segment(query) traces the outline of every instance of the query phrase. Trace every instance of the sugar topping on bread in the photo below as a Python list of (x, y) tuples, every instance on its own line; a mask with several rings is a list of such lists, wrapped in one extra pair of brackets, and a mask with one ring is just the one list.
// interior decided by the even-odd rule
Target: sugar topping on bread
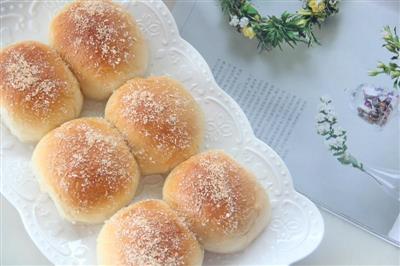
[(119, 245), (121, 262), (125, 265), (155, 265), (159, 266), (168, 265), (186, 265), (187, 258), (191, 254), (185, 254), (185, 249), (191, 250), (190, 242), (195, 240), (195, 236), (188, 229), (184, 223), (169, 209), (165, 203), (156, 203), (159, 201), (149, 200), (137, 203), (141, 206), (132, 206), (114, 216), (108, 223), (114, 226)]
[(72, 34), (64, 38), (71, 38), (72, 48), (77, 52), (81, 49), (85, 49), (88, 54), (95, 54), (99, 56), (90, 55), (89, 59), (93, 59), (93, 67), (98, 67), (100, 63), (109, 65), (110, 67), (115, 68), (123, 62), (127, 63), (136, 56), (130, 51), (134, 44), (135, 38), (128, 27), (126, 17), (129, 15), (124, 13), (121, 7), (110, 2), (111, 1), (76, 1), (69, 10), (68, 16), (69, 22), (74, 26), (70, 28)]
[(218, 214), (209, 217), (203, 216), (205, 218), (202, 222), (204, 226), (213, 221), (222, 227), (224, 232), (228, 234), (236, 230), (238, 225), (237, 215), (239, 200), (245, 201), (247, 199), (240, 195), (240, 183), (238, 179), (238, 167), (227, 161), (223, 160), (217, 154), (209, 154), (200, 159), (198, 164), (194, 165), (192, 170), (188, 173), (190, 177), (180, 179), (179, 187), (181, 186), (180, 191), (192, 191), (191, 196), (184, 197), (187, 205), (186, 208), (190, 208), (194, 207), (194, 211), (200, 214), (204, 212), (207, 213)]
[[(179, 231), (175, 223), (170, 221), (168, 217), (161, 211), (153, 211), (154, 213), (143, 215), (146, 211), (141, 209), (128, 219), (126, 219), (119, 225), (122, 230), (118, 230), (117, 236), (124, 244), (121, 251), (126, 265), (184, 265), (184, 260), (182, 255), (179, 255), (178, 250), (182, 242), (182, 237), (184, 237)], [(168, 236), (164, 236), (166, 232), (168, 232)]]
[(267, 193), (257, 181), (253, 174), (248, 171), (227, 154), (219, 150), (209, 150), (193, 156), (179, 165), (168, 175), (163, 188), (163, 198), (180, 216), (184, 217), (186, 222), (202, 244), (206, 250), (219, 253), (229, 253), (241, 250), (250, 244), (268, 224), (270, 217), (270, 207)]
[(49, 167), (56, 167), (55, 171), (58, 176), (59, 187), (63, 192), (68, 194), (71, 199), (77, 201), (80, 208), (84, 209), (92, 205), (101, 198), (107, 198), (112, 199), (113, 195), (126, 188), (130, 183), (131, 178), (130, 167), (132, 157), (127, 157), (126, 154), (120, 152), (119, 145), (124, 144), (123, 140), (117, 135), (113, 135), (108, 132), (104, 132), (85, 123), (77, 124), (66, 124), (56, 131), (54, 136), (58, 142), (58, 147), (57, 152), (54, 156), (54, 161)]
[(132, 16), (120, 5), (109, 0), (77, 0), (65, 6), (52, 20), (50, 27), (50, 43), (60, 54), (63, 59), (67, 62), (79, 81), (83, 95), (96, 100), (105, 100), (119, 87), (128, 80), (144, 74), (148, 64), (148, 46), (144, 36)]
[(13, 49), (7, 50), (2, 54), (1, 59), (0, 74), (3, 79), (4, 85), (2, 85), (2, 90), (6, 90), (2, 94), (8, 101), (11, 106), (18, 102), (22, 102), (22, 108), (28, 110), (38, 116), (45, 118), (50, 115), (51, 105), (57, 102), (67, 86), (67, 82), (59, 79), (55, 71), (54, 66), (50, 65), (46, 58), (53, 56), (50, 51), (46, 51), (42, 48), (38, 46), (32, 46), (22, 45)]
[[(168, 153), (168, 149), (178, 149), (182, 150), (190, 146), (191, 142), (191, 136), (189, 132), (187, 121), (180, 121), (179, 114), (189, 107), (188, 100), (184, 98), (177, 92), (166, 90), (163, 91), (159, 87), (168, 86), (166, 82), (162, 80), (157, 80), (152, 83), (151, 87), (147, 87), (140, 83), (133, 80), (129, 84), (133, 91), (123, 96), (122, 101), (125, 106), (122, 114), (125, 118), (134, 123), (140, 125), (140, 131), (145, 137), (149, 137), (153, 139), (157, 149)], [(156, 95), (152, 90), (162, 92)]]
[(130, 80), (113, 93), (106, 106), (105, 113), (106, 119), (116, 126), (128, 142), (144, 175), (167, 173), (179, 163), (187, 159), (198, 151), (202, 141), (204, 130), (204, 122), (201, 109), (191, 95), (179, 81), (165, 76), (155, 76), (146, 78), (135, 78)]
[(42, 67), (39, 68), (40, 64), (34, 64), (30, 63), (26, 60), (24, 55), (15, 51), (11, 51), (10, 55), (4, 64), (5, 72), (6, 76), (5, 80), (9, 86), (15, 89), (22, 91), (32, 87), (37, 84), (40, 79), (40, 73), (42, 73)]

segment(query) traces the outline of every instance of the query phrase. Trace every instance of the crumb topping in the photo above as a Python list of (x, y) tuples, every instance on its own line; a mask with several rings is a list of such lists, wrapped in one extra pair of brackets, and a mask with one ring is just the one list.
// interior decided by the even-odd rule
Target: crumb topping
[[(183, 150), (190, 147), (192, 142), (192, 138), (188, 122), (181, 117), (189, 109), (189, 100), (176, 91), (168, 89), (159, 89), (167, 85), (162, 80), (156, 83), (152, 83), (152, 89), (150, 89), (146, 85), (139, 82), (133, 82), (128, 85), (131, 89), (122, 96), (122, 116), (136, 125), (141, 134), (153, 142), (156, 149), (168, 155), (170, 151)], [(142, 156), (146, 156), (146, 152), (139, 148), (135, 150), (136, 155)], [(153, 89), (163, 92), (155, 94), (152, 90)], [(149, 162), (153, 159), (148, 156)]]
[(124, 265), (148, 265), (161, 266), (168, 265), (170, 266), (185, 265), (184, 249), (191, 237), (188, 230), (184, 231), (170, 216), (161, 209), (157, 210), (147, 210), (138, 208), (121, 219), (111, 221), (117, 226), (116, 236), (122, 244), (121, 247), (121, 256)]
[(82, 48), (92, 61), (92, 67), (97, 68), (101, 65), (106, 64), (114, 69), (122, 63), (129, 63), (135, 56), (131, 51), (136, 40), (130, 29), (131, 25), (129, 16), (118, 6), (108, 1), (76, 1), (68, 11), (68, 18), (73, 28), (68, 36), (65, 36), (66, 40), (72, 43), (72, 47), (77, 54)]
[(2, 76), (2, 89), (8, 91), (3, 95), (9, 99), (9, 103), (12, 107), (17, 103), (21, 103), (22, 109), (31, 112), (36, 115), (45, 118), (51, 114), (51, 108), (55, 103), (59, 104), (59, 98), (68, 86), (67, 82), (57, 78), (56, 68), (47, 61), (50, 52), (42, 50), (41, 48), (33, 46), (29, 48), (28, 47), (20, 46), (5, 52), (2, 57), (0, 68), (0, 72)]
[(238, 229), (239, 223), (237, 216), (237, 212), (245, 212), (239, 206), (242, 200), (246, 200), (241, 194), (241, 189), (239, 168), (230, 162), (225, 160), (221, 160), (221, 157), (215, 154), (204, 155), (194, 167), (193, 165), (193, 170), (188, 173), (189, 177), (181, 179), (179, 183), (179, 191), (194, 191), (191, 194), (184, 197), (184, 204), (183, 208), (199, 214), (206, 219), (201, 221), (202, 226), (206, 226), (210, 223), (215, 223), (221, 228), (224, 233), (228, 234), (234, 232)]
[(100, 130), (82, 121), (79, 125), (71, 123), (56, 130), (55, 137), (58, 141), (58, 148), (51, 167), (55, 167), (55, 171), (58, 177), (58, 187), (76, 201), (81, 209), (77, 208), (77, 212), (84, 211), (97, 202), (106, 199), (111, 202), (117, 192), (126, 190), (134, 178), (135, 173), (131, 173), (133, 156), (130, 155), (127, 147), (125, 151), (120, 147), (125, 144), (120, 137)]

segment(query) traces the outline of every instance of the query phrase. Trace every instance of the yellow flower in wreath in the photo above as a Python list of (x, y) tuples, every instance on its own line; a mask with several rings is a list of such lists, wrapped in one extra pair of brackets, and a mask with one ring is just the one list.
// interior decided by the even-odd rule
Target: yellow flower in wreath
[(325, 9), (325, 2), (324, 4), (323, 0), (309, 0), (308, 3), (308, 5), (311, 9), (314, 14), (320, 13), (324, 11)]
[(253, 39), (255, 36), (256, 35), (252, 27), (247, 26), (243, 28), (242, 31), (243, 35), (248, 38), (251, 39)]

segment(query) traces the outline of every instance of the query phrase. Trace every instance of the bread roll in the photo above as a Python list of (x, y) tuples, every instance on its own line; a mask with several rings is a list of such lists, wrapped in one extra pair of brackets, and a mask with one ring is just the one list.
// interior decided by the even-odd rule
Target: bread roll
[(129, 206), (121, 210), (105, 223), (97, 239), (97, 251), (98, 263), (101, 265), (128, 265), (133, 266), (156, 265), (166, 265), (181, 266), (201, 265), (203, 258), (203, 250), (197, 241), (194, 236), (170, 208), (167, 204), (160, 200), (145, 200)]
[(66, 121), (76, 118), (80, 113), (83, 101), (78, 82), (56, 51), (45, 45), (38, 42), (30, 41), (25, 41), (4, 48), (0, 53), (0, 106), (1, 120), (20, 141), (27, 142), (36, 142), (49, 131)]
[(168, 172), (175, 166), (198, 152), (203, 138), (203, 116), (199, 107), (188, 91), (177, 81), (167, 77), (152, 77), (145, 79), (139, 77), (129, 81), (112, 94), (106, 106), (105, 117), (118, 128), (128, 141), (141, 169), (142, 174), (146, 175), (153, 174), (160, 174)]
[(120, 86), (129, 79), (144, 74), (147, 67), (148, 55), (147, 47), (143, 35), (131, 16), (122, 7), (107, 0), (83, 1), (75, 1), (64, 8), (52, 21), (50, 29), (50, 42), (61, 55), (64, 60), (68, 63), (80, 82), (84, 95), (90, 98), (100, 100), (106, 99), (111, 95), (112, 91)]
[(140, 174), (135, 160), (128, 147), (116, 129), (112, 127), (107, 121), (101, 118), (81, 118), (66, 123), (47, 134), (38, 144), (35, 149), (32, 157), (34, 171), (40, 183), (42, 190), (48, 193), (55, 203), (59, 211), (64, 218), (73, 222), (92, 223), (99, 223), (108, 218), (118, 210), (130, 202), (134, 196), (138, 183)]
[(254, 176), (222, 151), (208, 151), (194, 156), (177, 166), (167, 177), (163, 190), (163, 199), (187, 221), (191, 230), (195, 233), (206, 250), (219, 253), (227, 253), (234, 252), (244, 249), (259, 235), (269, 222), (270, 216), (270, 203), (266, 192), (256, 180)]

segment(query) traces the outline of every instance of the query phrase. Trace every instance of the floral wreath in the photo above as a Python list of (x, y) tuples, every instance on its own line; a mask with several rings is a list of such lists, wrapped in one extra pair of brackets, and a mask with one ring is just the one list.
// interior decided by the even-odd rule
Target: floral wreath
[(293, 48), (298, 43), (305, 43), (310, 47), (314, 42), (319, 43), (313, 32), (314, 25), (320, 26), (328, 17), (338, 12), (338, 0), (305, 0), (304, 5), (300, 10), (293, 14), (286, 11), (279, 17), (275, 16), (271, 16), (263, 17), (251, 3), (249, 0), (220, 0), (222, 8), (225, 14), (230, 17), (230, 25), (234, 27), (246, 37), (250, 39), (257, 38), (259, 42), (258, 47), (261, 51), (266, 50), (270, 50), (276, 47), (282, 48), (281, 44), (286, 43)]

